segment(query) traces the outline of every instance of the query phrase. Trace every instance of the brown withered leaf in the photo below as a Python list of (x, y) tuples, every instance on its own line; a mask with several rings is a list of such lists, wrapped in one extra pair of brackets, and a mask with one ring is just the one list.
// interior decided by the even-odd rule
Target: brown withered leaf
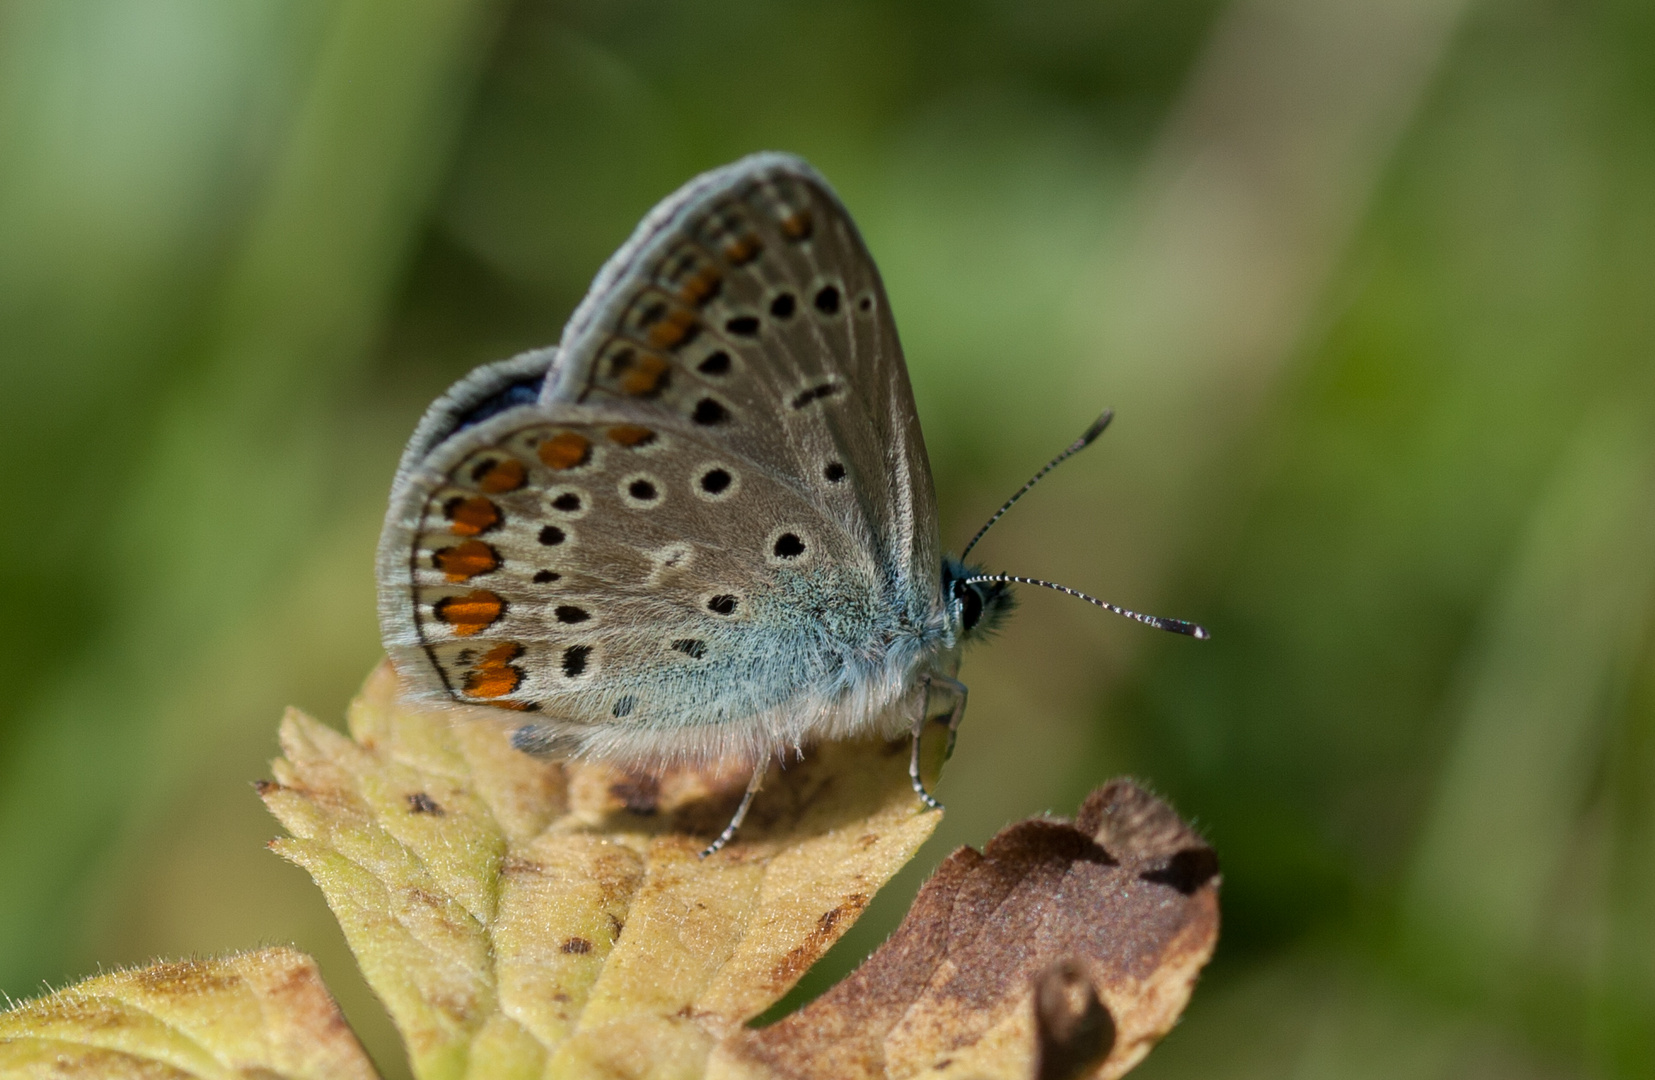
[(377, 1075), (320, 979), (313, 960), (290, 949), (272, 948), (215, 960), (172, 963), (100, 976), (0, 1013), (0, 1077), (97, 1077), (111, 1079), (258, 1077), (300, 1080), (370, 1080)]
[(709, 1063), (708, 1077), (777, 1080), (886, 1080), (914, 1076), (1063, 1080), (1118, 1077), (1134, 1066), (1175, 1022), (1217, 940), (1219, 868), (1213, 852), (1168, 806), (1128, 781), (1117, 780), (1089, 796), (1074, 823), (1036, 819), (1013, 825), (994, 837), (982, 854), (964, 847), (949, 857), (922, 890), (899, 931), (852, 975), (811, 1005), (764, 1030), (740, 1032), (723, 1042)]
[(853, 922), (874, 892), (914, 855), (941, 815), (923, 810), (908, 785), (906, 745), (869, 741), (828, 745), (784, 769), (774, 768), (739, 837), (705, 861), (698, 852), (726, 822), (745, 785), (746, 775), (677, 771), (658, 776), (541, 763), (509, 747), (510, 720), (456, 719), (451, 712), (421, 710), (398, 700), (394, 672), (382, 665), (349, 712), (350, 739), (294, 711), (280, 729), (283, 753), (260, 794), (291, 834), (271, 846), (312, 874), (339, 920), (367, 978), (405, 1037), (415, 1072), (425, 1080), (462, 1076), (701, 1076), (713, 1047), (779, 998)]

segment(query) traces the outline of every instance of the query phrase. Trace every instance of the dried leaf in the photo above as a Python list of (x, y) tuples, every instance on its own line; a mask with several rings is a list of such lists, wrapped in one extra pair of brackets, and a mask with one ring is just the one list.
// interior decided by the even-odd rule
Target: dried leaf
[(908, 784), (905, 745), (868, 741), (829, 745), (770, 777), (737, 841), (706, 861), (698, 852), (726, 821), (745, 785), (746, 775), (678, 771), (659, 776), (541, 763), (509, 747), (509, 721), (455, 720), (451, 712), (422, 710), (397, 701), (394, 673), (382, 666), (351, 710), (349, 739), (295, 711), (281, 725), (283, 752), (261, 794), (293, 836), (273, 842), (274, 849), (309, 871), (322, 888), (366, 974), (404, 1035), (416, 1073), (426, 1080), (456, 1076), (700, 1076), (715, 1045), (780, 997), (853, 922), (874, 892), (910, 859), (940, 818), (921, 809)]
[[(351, 711), (349, 739), (293, 711), (282, 724), (283, 757), (260, 792), (293, 835), (271, 846), (309, 870), (322, 887), (367, 975), (399, 1024), (420, 1077), (703, 1077), (757, 1080), (931, 1076), (1061, 1080), (1122, 1075), (1174, 1024), (1217, 937), (1216, 857), (1167, 806), (1123, 780), (1092, 794), (1074, 823), (1039, 818), (1003, 830), (982, 853), (962, 848), (943, 863), (894, 937), (846, 981), (806, 1009), (761, 1032), (741, 1026), (783, 994), (856, 918), (874, 891), (914, 854), (940, 816), (920, 811), (907, 784), (905, 747), (872, 741), (831, 745), (773, 778), (737, 842), (706, 861), (698, 853), (739, 799), (745, 777), (684, 771), (655, 776), (540, 763), (511, 749), (507, 722), (415, 709), (397, 700), (394, 675), (382, 666)], [(11, 1076), (200, 1077), (373, 1077), (373, 1070), (305, 956), (278, 948), (217, 961), (170, 964), (98, 978), (0, 1015), (0, 1074)]]
[(721, 1045), (709, 1064), (708, 1077), (759, 1080), (867, 1080), (916, 1076), (1069, 1080), (1078, 1076), (1117, 1078), (1135, 1065), (1176, 1020), (1216, 942), (1218, 870), (1214, 852), (1165, 805), (1128, 781), (1115, 781), (1086, 799), (1075, 823), (1032, 819), (1005, 829), (980, 853), (964, 847), (945, 860), (893, 937), (851, 976), (808, 1007), (764, 1030), (738, 1033)]
[(200, 1078), (262, 1077), (301, 1080), (370, 1080), (376, 1073), (321, 981), (313, 960), (290, 949), (273, 948), (217, 960), (171, 963), (94, 978), (0, 1014), (0, 1074), (7, 1077)]

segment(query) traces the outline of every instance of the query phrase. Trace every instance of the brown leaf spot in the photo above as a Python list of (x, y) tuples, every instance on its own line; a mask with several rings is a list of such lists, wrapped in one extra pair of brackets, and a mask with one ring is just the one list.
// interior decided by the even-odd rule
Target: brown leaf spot
[(658, 811), (660, 792), (660, 780), (657, 776), (642, 773), (630, 775), (610, 785), (609, 791), (612, 796), (621, 801), (628, 812), (642, 816), (650, 816)]
[(849, 916), (852, 920), (868, 905), (868, 896), (858, 893), (847, 897), (844, 902), (824, 913), (818, 918), (816, 926), (802, 942), (787, 952), (770, 972), (769, 982), (778, 988), (789, 986), (814, 964), (834, 941), (836, 927)]
[(416, 792), (406, 796), (409, 807), (410, 813), (440, 816), (445, 815), (445, 810), (425, 792)]
[(585, 954), (592, 951), (593, 945), (589, 940), (578, 937), (570, 937), (561, 944), (561, 952), (568, 954)]

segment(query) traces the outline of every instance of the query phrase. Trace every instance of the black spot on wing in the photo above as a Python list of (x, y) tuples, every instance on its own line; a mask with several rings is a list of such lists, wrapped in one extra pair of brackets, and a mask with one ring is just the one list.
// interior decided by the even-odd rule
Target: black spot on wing
[(797, 394), (789, 401), (789, 405), (792, 409), (797, 410), (804, 408), (814, 402), (838, 395), (844, 391), (843, 384), (828, 382), (807, 389)]
[(729, 419), (729, 412), (722, 404), (713, 398), (707, 397), (699, 400), (694, 407), (692, 414), (692, 419), (695, 423), (705, 426), (711, 426), (723, 423)]

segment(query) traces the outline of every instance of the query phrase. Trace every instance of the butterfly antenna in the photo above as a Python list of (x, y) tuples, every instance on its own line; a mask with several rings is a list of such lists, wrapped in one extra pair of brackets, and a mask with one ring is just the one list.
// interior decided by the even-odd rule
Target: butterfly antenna
[(972, 549), (1009, 509), (1043, 478), (1060, 464), (1087, 447), (1107, 428), (1113, 417), (1113, 409), (1106, 409), (1079, 438), (1037, 472), (992, 515), (965, 547), (960, 556), (962, 562)]
[(1111, 612), (1139, 622), (1157, 629), (1189, 636), (1199, 640), (1205, 640), (1211, 637), (1210, 632), (1199, 624), (1183, 620), (1170, 619), (1139, 613), (1099, 599), (1074, 589), (1046, 580), (1007, 574), (975, 575), (962, 580), (964, 584), (986, 582), (1019, 583), (1039, 586), (1061, 592), (1078, 598)]

